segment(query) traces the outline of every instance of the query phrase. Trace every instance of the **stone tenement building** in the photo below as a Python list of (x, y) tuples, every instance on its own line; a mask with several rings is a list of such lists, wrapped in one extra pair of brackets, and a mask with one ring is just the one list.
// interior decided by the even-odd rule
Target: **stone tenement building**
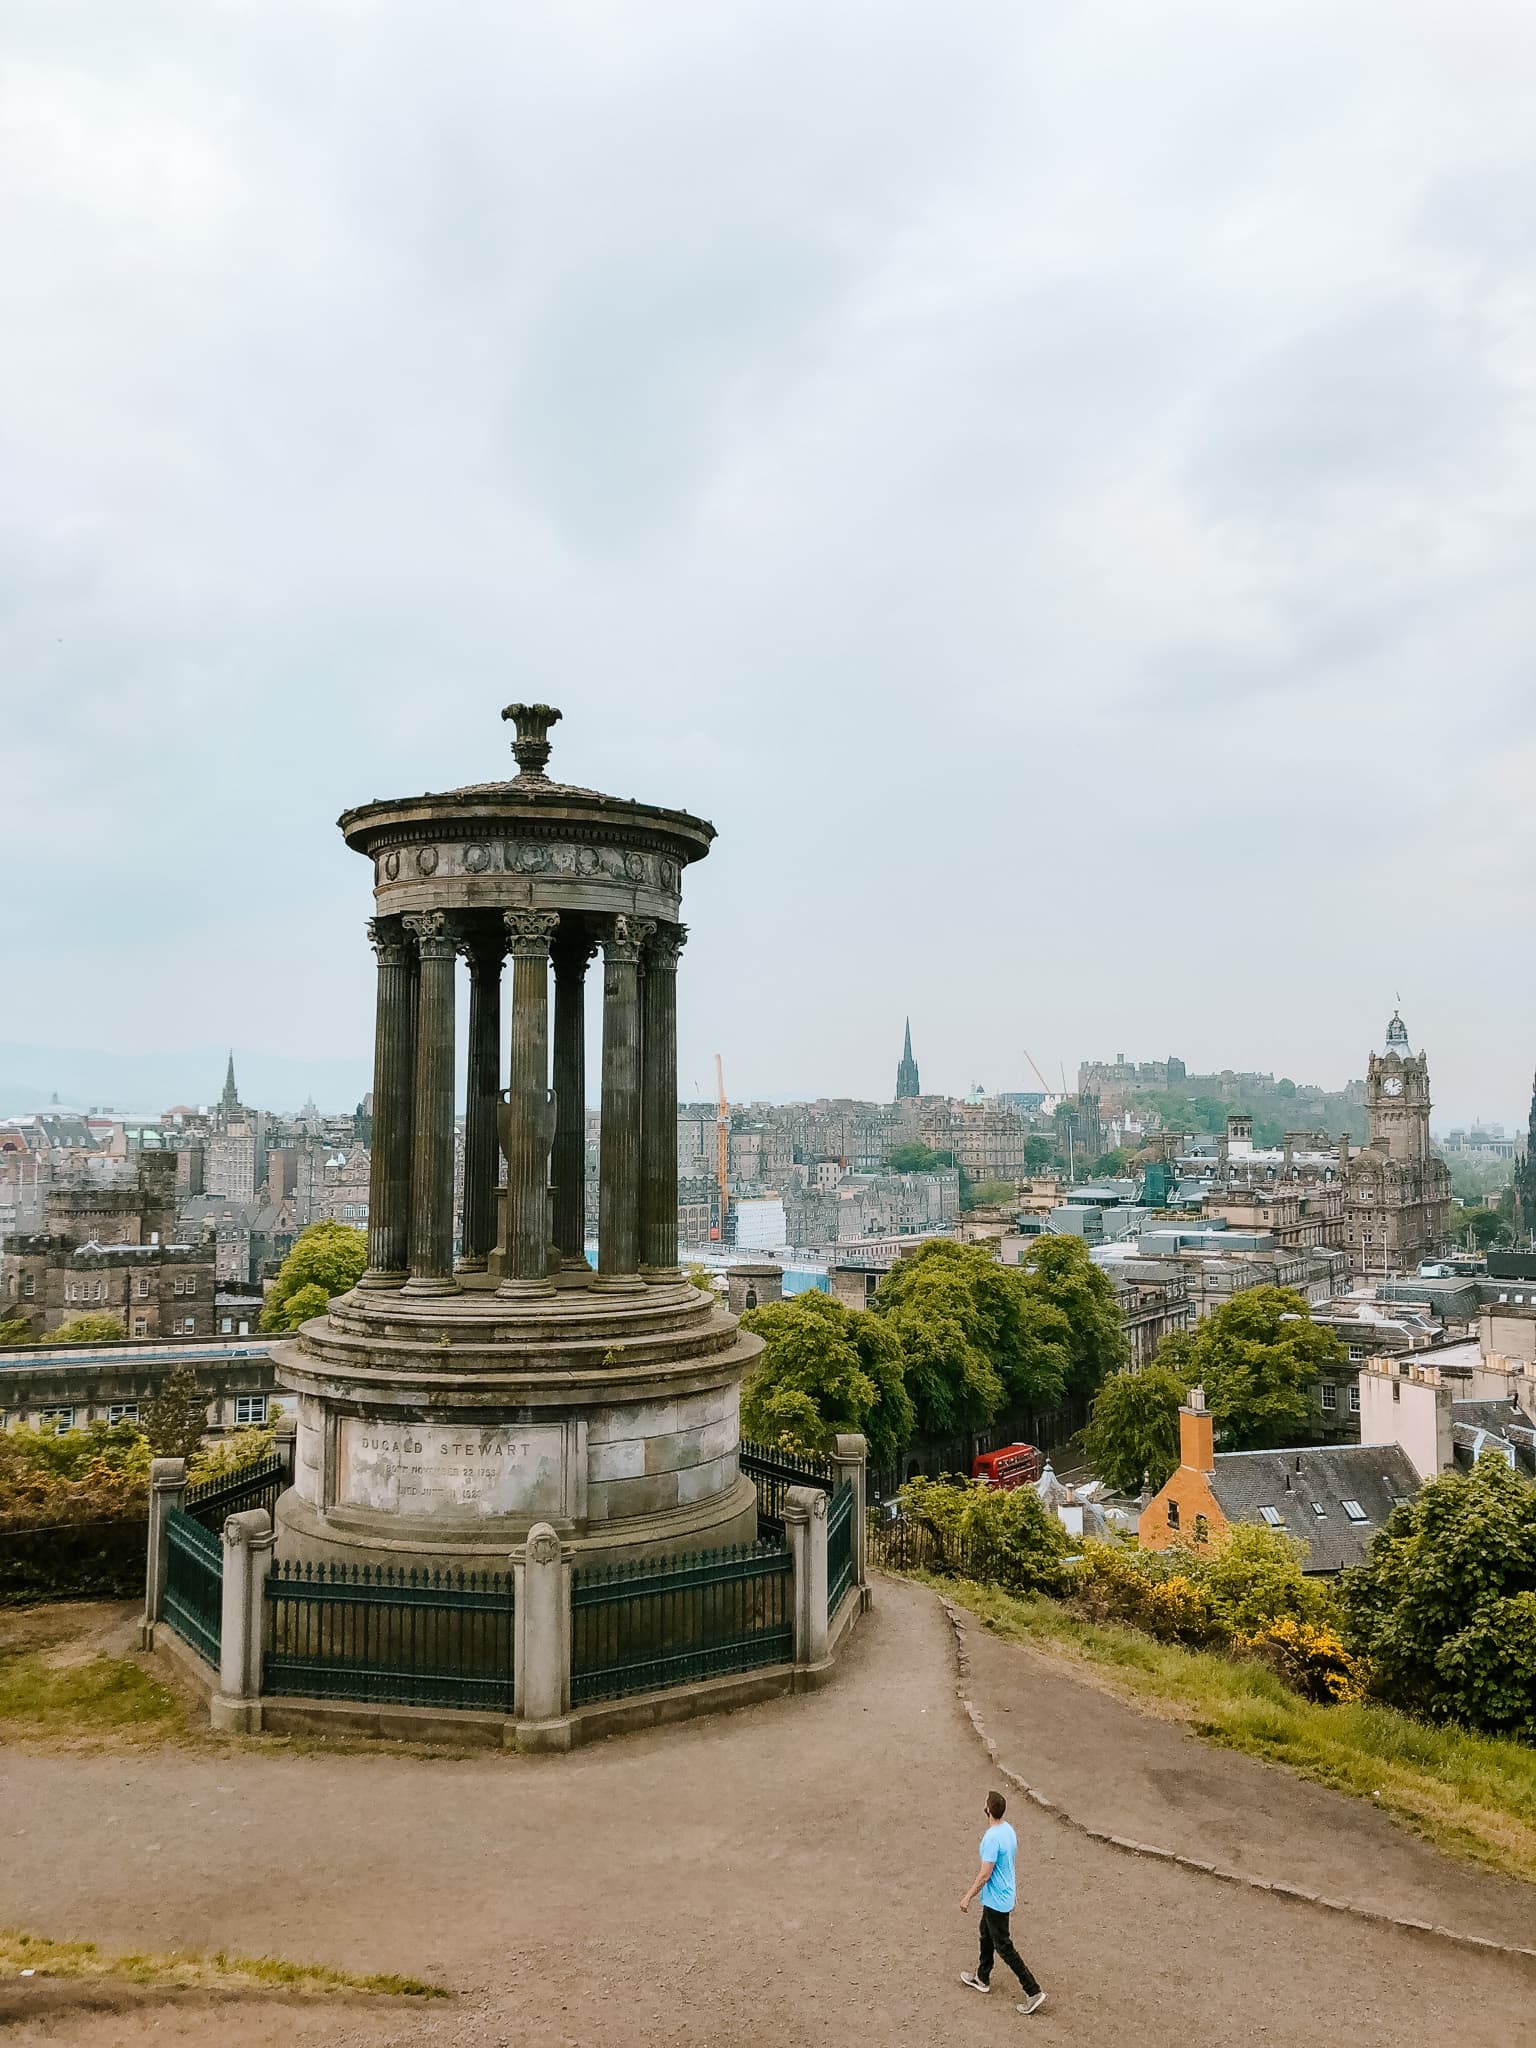
[(0, 1269), (0, 1312), (29, 1322), (35, 1335), (44, 1335), (81, 1314), (108, 1314), (120, 1319), (127, 1337), (210, 1335), (214, 1326), (215, 1263), (212, 1243), (174, 1243), (176, 1157), (172, 1154), (144, 1154), (139, 1163), (137, 1184), (129, 1188), (64, 1188), (48, 1193), (44, 1231), (10, 1239)]
[(1387, 1028), (1384, 1049), (1370, 1055), (1366, 1081), (1368, 1140), (1365, 1148), (1352, 1154), (1346, 1167), (1344, 1241), (1352, 1273), (1360, 1277), (1412, 1271), (1441, 1247), (1449, 1230), (1451, 1192), (1449, 1167), (1431, 1152), (1429, 1129), (1431, 1107), (1426, 1058), (1412, 1051), (1403, 1019), (1395, 1012)]

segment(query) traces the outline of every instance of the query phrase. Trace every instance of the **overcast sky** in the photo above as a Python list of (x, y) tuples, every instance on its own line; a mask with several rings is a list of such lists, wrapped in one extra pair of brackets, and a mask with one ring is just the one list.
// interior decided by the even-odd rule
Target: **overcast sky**
[(685, 894), (681, 1084), (709, 1088), (718, 1049), (732, 1094), (890, 1094), (907, 1011), (926, 1088), (1030, 1087), (1025, 1046), (1048, 1071), (1119, 1051), (1339, 1083), (1360, 1072), (1396, 1000), (1430, 1057), (1437, 1119), (1524, 1116), (1535, 1057), (1536, 13), (1525, 0), (1005, 4), (415, 4), (9, 0), (0, 37), (0, 698), (0, 1039), (131, 1052), (228, 1043), (301, 1059), (367, 1058), (373, 1017), (367, 870), (333, 829), (344, 805), (511, 772), (501, 705), (534, 696), (562, 705), (552, 773), (709, 815), (721, 837)]

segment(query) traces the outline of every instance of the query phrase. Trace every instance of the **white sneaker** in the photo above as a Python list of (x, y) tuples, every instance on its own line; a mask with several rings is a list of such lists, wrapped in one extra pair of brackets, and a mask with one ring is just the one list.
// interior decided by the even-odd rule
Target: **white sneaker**
[(1029, 2016), (1038, 2012), (1046, 2004), (1047, 1996), (1046, 1991), (1042, 1990), (1026, 2001), (1019, 2004), (1016, 2009), (1022, 2015)]
[(989, 1993), (991, 1988), (990, 1984), (981, 1980), (978, 1975), (973, 1972), (963, 1972), (961, 1976), (961, 1982), (969, 1988), (984, 1994)]

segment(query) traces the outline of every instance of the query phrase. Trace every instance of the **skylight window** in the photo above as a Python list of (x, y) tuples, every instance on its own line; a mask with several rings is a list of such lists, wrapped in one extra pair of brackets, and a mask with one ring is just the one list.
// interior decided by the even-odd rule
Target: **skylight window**
[(1346, 1514), (1353, 1523), (1365, 1522), (1368, 1518), (1365, 1511), (1358, 1501), (1350, 1499), (1345, 1499), (1342, 1504)]
[(1279, 1511), (1272, 1506), (1261, 1506), (1259, 1512), (1265, 1523), (1272, 1527), (1278, 1527), (1283, 1525), (1283, 1518)]
[(1311, 1504), (1313, 1514), (1316, 1518), (1321, 1519), (1325, 1518), (1326, 1514), (1325, 1506), (1321, 1503), (1314, 1500)]

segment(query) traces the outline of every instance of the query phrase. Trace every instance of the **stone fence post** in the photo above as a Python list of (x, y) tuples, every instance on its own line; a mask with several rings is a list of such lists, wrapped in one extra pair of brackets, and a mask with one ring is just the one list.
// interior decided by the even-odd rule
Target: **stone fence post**
[(797, 1666), (816, 1666), (826, 1663), (828, 1652), (827, 1594), (828, 1590), (827, 1539), (828, 1494), (822, 1488), (792, 1487), (785, 1494), (783, 1514), (792, 1557), (794, 1625), (794, 1661)]
[(186, 1487), (186, 1463), (181, 1458), (156, 1458), (151, 1461), (148, 1515), (145, 1609), (140, 1631), (140, 1647), (147, 1650), (153, 1648), (153, 1628), (162, 1616), (168, 1569), (167, 1519), (171, 1508), (183, 1506)]
[(867, 1587), (866, 1559), (867, 1543), (866, 1511), (867, 1507), (867, 1443), (863, 1434), (840, 1434), (835, 1438), (834, 1459), (839, 1483), (848, 1482), (853, 1490), (852, 1521), (853, 1582), (861, 1588)]
[(286, 1411), (277, 1420), (274, 1426), (274, 1451), (280, 1462), (284, 1487), (292, 1487), (295, 1483), (295, 1464), (297, 1425), (297, 1415)]
[(264, 1509), (254, 1509), (229, 1516), (223, 1526), (220, 1688), (210, 1701), (210, 1723), (215, 1730), (250, 1733), (259, 1731), (264, 1584), (270, 1565), (274, 1541), (270, 1514)]
[(514, 1709), (518, 1721), (509, 1733), (519, 1750), (565, 1750), (571, 1747), (573, 1725), (570, 1718), (571, 1608), (572, 1552), (549, 1523), (534, 1524), (522, 1549), (512, 1553), (514, 1581)]

